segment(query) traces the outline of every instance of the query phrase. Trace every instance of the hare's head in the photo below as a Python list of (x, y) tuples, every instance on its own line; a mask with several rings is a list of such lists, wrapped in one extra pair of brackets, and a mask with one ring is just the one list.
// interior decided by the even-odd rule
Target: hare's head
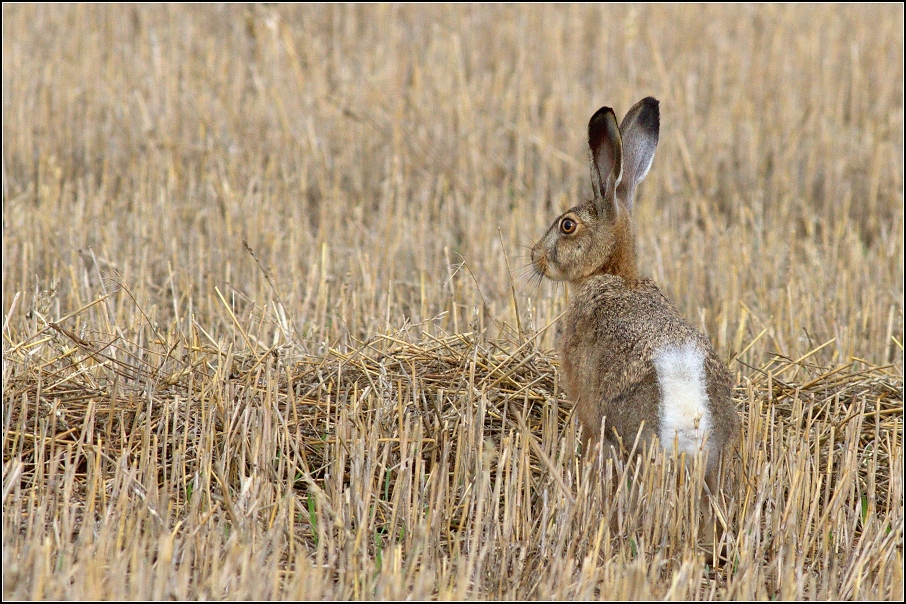
[(648, 96), (632, 107), (619, 127), (614, 112), (610, 107), (602, 107), (592, 116), (588, 127), (591, 173), (594, 195), (593, 200), (574, 207), (561, 215), (531, 250), (532, 264), (537, 272), (553, 280), (577, 282), (592, 275), (601, 273), (619, 275), (630, 281), (637, 277), (634, 237), (630, 217), (636, 188), (646, 175), (651, 165), (658, 140), (659, 126), (658, 101)]

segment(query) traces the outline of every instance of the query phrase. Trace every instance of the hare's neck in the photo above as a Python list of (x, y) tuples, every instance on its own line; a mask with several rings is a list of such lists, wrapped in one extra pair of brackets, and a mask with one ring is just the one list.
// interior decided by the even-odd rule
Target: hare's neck
[(628, 216), (624, 215), (624, 219), (614, 231), (615, 241), (613, 250), (600, 272), (622, 277), (628, 286), (633, 286), (639, 278), (636, 257), (635, 240)]
[(621, 249), (619, 254), (612, 255), (609, 263), (604, 268), (603, 272), (623, 278), (626, 283), (631, 286), (635, 284), (639, 278), (634, 247), (623, 250)]

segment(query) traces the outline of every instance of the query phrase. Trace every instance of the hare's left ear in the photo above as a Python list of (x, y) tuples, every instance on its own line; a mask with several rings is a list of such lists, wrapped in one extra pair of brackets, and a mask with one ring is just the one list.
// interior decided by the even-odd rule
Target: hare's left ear
[(636, 187), (646, 176), (652, 163), (659, 136), (659, 102), (652, 97), (646, 97), (631, 108), (624, 118), (620, 128), (622, 139), (624, 172), (622, 182), (618, 183), (617, 196), (630, 212), (633, 206)]
[(623, 145), (619, 127), (613, 110), (608, 107), (602, 107), (590, 119), (588, 128), (589, 146), (591, 155), (590, 168), (594, 193), (594, 205), (602, 215), (611, 220), (615, 219), (619, 211), (616, 199), (616, 189), (621, 182), (623, 171)]

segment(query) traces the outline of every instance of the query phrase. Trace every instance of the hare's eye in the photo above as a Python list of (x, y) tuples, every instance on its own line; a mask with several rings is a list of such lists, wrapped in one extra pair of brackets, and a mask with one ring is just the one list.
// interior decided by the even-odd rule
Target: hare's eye
[(573, 220), (569, 218), (566, 218), (561, 221), (560, 228), (561, 232), (568, 235), (573, 233), (576, 229), (577, 223)]

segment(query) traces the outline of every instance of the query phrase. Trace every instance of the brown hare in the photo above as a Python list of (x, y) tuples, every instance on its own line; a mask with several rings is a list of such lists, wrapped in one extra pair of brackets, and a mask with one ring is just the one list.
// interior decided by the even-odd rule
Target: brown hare
[[(562, 323), (559, 351), (567, 396), (571, 397), (585, 436), (584, 453), (595, 440), (619, 453), (639, 439), (640, 445), (648, 445), (656, 438), (666, 450), (685, 453), (688, 460), (700, 452), (706, 462), (705, 477), (710, 492), (716, 493), (721, 452), (737, 432), (739, 420), (731, 398), (732, 381), (729, 371), (717, 356), (707, 338), (689, 324), (651, 279), (639, 277), (631, 216), (635, 191), (651, 167), (659, 135), (659, 101), (647, 96), (632, 107), (619, 127), (613, 109), (604, 106), (591, 117), (588, 130), (594, 200), (574, 207), (560, 216), (531, 250), (532, 265), (538, 273), (553, 280), (570, 282), (572, 295)], [(702, 506), (707, 520), (705, 535), (711, 537), (710, 507), (703, 493)]]

